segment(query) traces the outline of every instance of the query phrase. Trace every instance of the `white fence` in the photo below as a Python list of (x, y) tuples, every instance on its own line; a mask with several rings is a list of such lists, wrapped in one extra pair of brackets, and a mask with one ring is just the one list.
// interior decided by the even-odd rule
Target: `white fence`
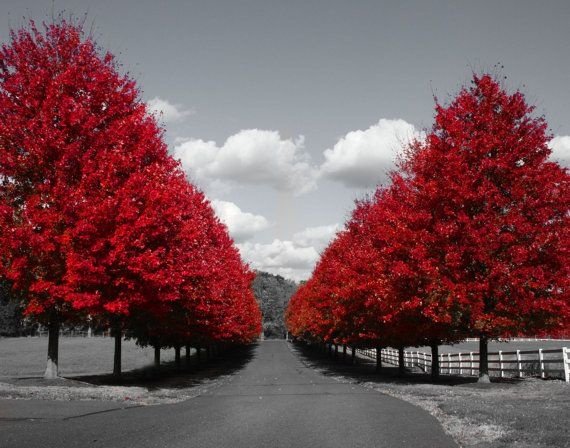
[[(87, 330), (63, 329), (59, 332), (60, 336), (77, 337), (111, 337), (111, 329), (106, 329), (101, 331)], [(35, 331), (35, 336), (40, 337), (48, 337), (48, 330), (44, 327), (39, 329)]]
[[(489, 375), (500, 377), (523, 377), (535, 376), (543, 378), (561, 378), (570, 383), (570, 348), (563, 347), (556, 349), (523, 350), (488, 352)], [(458, 353), (445, 353), (439, 355), (440, 374), (446, 375), (477, 376), (479, 367), (479, 352), (460, 352)], [(418, 351), (404, 351), (404, 365), (409, 368), (418, 368), (425, 372), (431, 372), (432, 360), (432, 354)], [(398, 366), (398, 351), (393, 349), (382, 349), (382, 362)], [(376, 359), (376, 349), (359, 350), (357, 351), (365, 356)]]

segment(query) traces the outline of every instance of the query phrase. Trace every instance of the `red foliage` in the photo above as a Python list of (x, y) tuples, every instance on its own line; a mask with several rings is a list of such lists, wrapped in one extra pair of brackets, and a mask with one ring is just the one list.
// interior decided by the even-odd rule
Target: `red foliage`
[(569, 314), (569, 226), (570, 186), (568, 172), (548, 159), (546, 124), (543, 118), (535, 118), (521, 93), (508, 94), (490, 75), (473, 78), (473, 87), (463, 90), (447, 108), (438, 104), (435, 125), (424, 141), (413, 142), (399, 172), (393, 174), (391, 188), (378, 190), (372, 199), (358, 203), (346, 228), (324, 253), (311, 278), (291, 300), (287, 313), (287, 324), (293, 335), (357, 345), (422, 345), (456, 341), (468, 335), (496, 338), (543, 332), (563, 333)]
[[(156, 137), (148, 127), (154, 125), (145, 115), (145, 106), (138, 101), (138, 93), (132, 80), (117, 73), (112, 56), (108, 54), (101, 55), (91, 39), (82, 40), (81, 29), (65, 22), (49, 25), (42, 34), (32, 22), (29, 28), (13, 32), (10, 45), (4, 45), (0, 53), (0, 141), (3, 155), (0, 165), (2, 184), (0, 203), (1, 212), (3, 274), (13, 282), (16, 288), (28, 291), (27, 313), (40, 316), (54, 311), (63, 312), (69, 307), (64, 306), (74, 292), (68, 288), (66, 247), (70, 237), (69, 233), (77, 223), (76, 207), (86, 200), (85, 191), (113, 190), (114, 185), (103, 181), (89, 185), (89, 170), (94, 171), (101, 160), (100, 154), (116, 155), (117, 161), (127, 162), (131, 151), (140, 153), (140, 144), (146, 144), (146, 139)], [(152, 150), (159, 149), (165, 156), (165, 148), (149, 144)], [(115, 169), (119, 173), (124, 167), (119, 163)]]
[(433, 240), (426, 246), (433, 269), (430, 282), (445, 290), (451, 300), (448, 308), (468, 319), (468, 332), (490, 338), (516, 336), (522, 331), (529, 333), (560, 328), (569, 312), (569, 233), (570, 179), (567, 171), (549, 160), (547, 125), (542, 117), (536, 118), (520, 92), (509, 94), (490, 76), (474, 76), (472, 87), (463, 89), (448, 107), (437, 105), (434, 128), (423, 145), (417, 145), (404, 168), (411, 178), (416, 207), (430, 213), (431, 223), (426, 227)]
[(27, 313), (45, 321), (90, 315), (126, 325), (131, 322), (147, 335), (157, 332), (164, 338), (183, 337), (185, 341), (201, 338), (211, 341), (249, 342), (260, 333), (260, 313), (250, 288), (252, 275), (240, 258), (225, 228), (215, 217), (203, 194), (188, 183), (175, 161), (168, 155), (161, 130), (147, 111), (133, 80), (119, 74), (112, 56), (99, 50), (90, 38), (84, 38), (81, 27), (63, 20), (45, 27), (43, 33), (33, 24), (12, 34), (11, 42), (0, 50), (0, 143), (3, 155), (0, 161), (0, 237), (1, 275), (12, 281), (15, 288), (27, 292)]

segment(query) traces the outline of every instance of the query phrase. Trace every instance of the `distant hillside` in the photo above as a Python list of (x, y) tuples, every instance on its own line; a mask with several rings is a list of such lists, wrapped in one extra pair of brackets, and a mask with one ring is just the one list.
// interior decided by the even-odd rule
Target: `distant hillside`
[(284, 312), (290, 298), (296, 290), (298, 286), (294, 281), (288, 280), (278, 275), (274, 275), (266, 272), (258, 271), (255, 279), (253, 283), (253, 290), (262, 310), (263, 318), (263, 330), (266, 338), (284, 338), (286, 333), (284, 321)]

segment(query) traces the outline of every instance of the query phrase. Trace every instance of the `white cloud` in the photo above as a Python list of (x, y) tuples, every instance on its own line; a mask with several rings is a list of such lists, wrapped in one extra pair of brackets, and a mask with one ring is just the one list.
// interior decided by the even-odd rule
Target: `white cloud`
[(263, 216), (253, 214), (248, 212), (244, 212), (233, 202), (217, 200), (213, 200), (212, 205), (219, 219), (226, 224), (231, 235), (236, 242), (243, 242), (251, 238), (257, 233), (268, 228), (269, 224), (268, 220)]
[(549, 146), (552, 150), (551, 159), (555, 160), (561, 165), (570, 168), (570, 136), (556, 136), (549, 142)]
[(304, 139), (301, 135), (298, 139), (282, 139), (277, 131), (250, 129), (240, 131), (227, 139), (223, 145), (217, 146), (216, 142), (193, 139), (182, 142), (174, 148), (175, 157), (180, 159), (186, 172), (203, 187), (215, 185), (230, 187), (236, 185), (266, 185), (281, 191), (291, 191), (298, 195), (316, 188), (316, 171), (310, 164), (310, 157), (304, 150)]
[(252, 268), (280, 275), (298, 281), (307, 279), (319, 257), (317, 250), (313, 247), (299, 247), (293, 241), (275, 239), (272, 243), (266, 244), (254, 243), (248, 242), (237, 245), (244, 260), (250, 264)]
[(180, 121), (194, 113), (193, 110), (183, 108), (183, 106), (179, 104), (173, 104), (164, 99), (156, 97), (147, 102), (148, 108), (150, 112), (165, 122), (175, 122)]
[(413, 139), (422, 136), (412, 124), (400, 119), (393, 120), (385, 119), (380, 119), (378, 123), (365, 130), (358, 130), (349, 132), (336, 143), (333, 148), (324, 151), (325, 161), (321, 167), (321, 175), (330, 179), (338, 181), (350, 187), (365, 188), (372, 187), (386, 180), (386, 173), (394, 168), (394, 163), (397, 155), (403, 146)]
[(319, 253), (326, 247), (334, 235), (340, 228), (338, 224), (328, 225), (308, 228), (300, 232), (294, 234), (292, 240), (284, 240), (276, 239), (268, 244), (245, 242), (237, 245), (244, 260), (250, 264), (252, 268), (276, 274), (297, 281), (308, 279), (319, 257)]
[(333, 224), (331, 225), (327, 225), (307, 228), (304, 230), (293, 235), (293, 242), (301, 247), (313, 247), (320, 252), (327, 246), (333, 237), (342, 227), (338, 224)]

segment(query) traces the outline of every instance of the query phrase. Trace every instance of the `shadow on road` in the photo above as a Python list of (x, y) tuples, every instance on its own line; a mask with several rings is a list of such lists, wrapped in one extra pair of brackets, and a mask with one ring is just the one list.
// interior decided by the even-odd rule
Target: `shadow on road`
[[(384, 365), (381, 372), (376, 372), (375, 360), (360, 357), (356, 357), (356, 364), (351, 364), (350, 350), (344, 357), (341, 351), (336, 357), (324, 353), (320, 346), (297, 343), (292, 343), (293, 347), (302, 362), (309, 367), (317, 369), (325, 376), (341, 376), (359, 383), (364, 382), (405, 384), (433, 384), (431, 376), (416, 369), (413, 371), (407, 368), (404, 375), (400, 375), (397, 366)], [(477, 378), (473, 377), (445, 376), (440, 377), (436, 384), (443, 385), (458, 386), (463, 385), (473, 387), (490, 387), (486, 385), (477, 384)], [(519, 379), (504, 379), (499, 380), (505, 385), (519, 382)]]
[(67, 379), (95, 385), (113, 385), (145, 387), (149, 390), (162, 389), (181, 389), (196, 386), (206, 379), (213, 380), (221, 376), (230, 375), (244, 368), (246, 364), (250, 362), (254, 355), (256, 344), (247, 346), (232, 348), (209, 360), (201, 359), (199, 362), (194, 353), (188, 362), (183, 358), (180, 368), (174, 362), (162, 363), (159, 370), (151, 366), (122, 373), (121, 378), (117, 378), (110, 374), (97, 375), (71, 376)]

